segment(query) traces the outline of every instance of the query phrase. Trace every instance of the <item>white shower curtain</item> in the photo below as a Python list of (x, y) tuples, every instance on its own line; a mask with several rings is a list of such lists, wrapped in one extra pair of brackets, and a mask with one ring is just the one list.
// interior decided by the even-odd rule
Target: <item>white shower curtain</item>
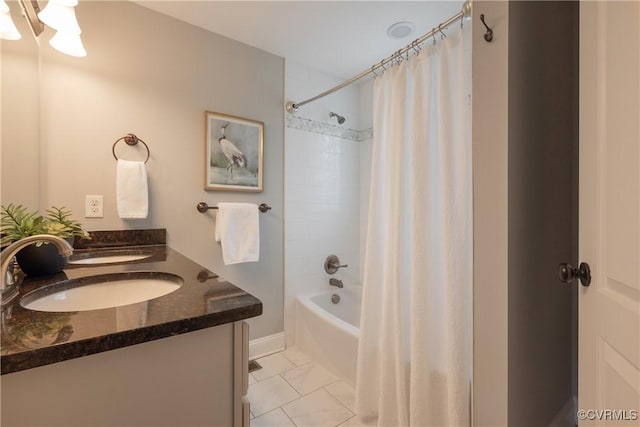
[(470, 426), (472, 237), (471, 153), (467, 81), (463, 31), (455, 30), (435, 46), (429, 44), (420, 54), (386, 72), (374, 82), (374, 141), (366, 251), (364, 265), (364, 287), (356, 389), (356, 412), (361, 416), (377, 420), (378, 426)]

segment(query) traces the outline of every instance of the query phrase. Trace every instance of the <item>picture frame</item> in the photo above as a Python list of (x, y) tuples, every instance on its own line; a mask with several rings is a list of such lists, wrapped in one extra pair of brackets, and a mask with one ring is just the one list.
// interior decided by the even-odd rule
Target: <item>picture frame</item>
[(215, 190), (257, 192), (263, 192), (263, 169), (264, 161), (263, 157), (264, 123), (259, 121), (210, 111), (205, 111), (206, 130), (205, 143), (205, 168), (204, 172), (205, 180), (204, 190)]

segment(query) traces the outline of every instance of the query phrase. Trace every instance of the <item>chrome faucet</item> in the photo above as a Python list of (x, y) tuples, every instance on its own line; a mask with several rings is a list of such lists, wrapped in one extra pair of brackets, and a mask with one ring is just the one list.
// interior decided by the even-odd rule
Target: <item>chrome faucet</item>
[(334, 278), (330, 278), (329, 283), (331, 286), (335, 286), (339, 288), (343, 288), (343, 286), (344, 286), (342, 281)]
[(23, 248), (35, 242), (48, 242), (54, 244), (57, 248), (61, 256), (68, 257), (73, 253), (73, 248), (67, 241), (57, 236), (43, 234), (39, 235), (30, 236), (13, 243), (4, 249), (0, 254), (0, 302), (3, 306), (17, 296), (18, 292), (18, 284), (7, 281), (7, 274), (11, 261), (17, 253)]

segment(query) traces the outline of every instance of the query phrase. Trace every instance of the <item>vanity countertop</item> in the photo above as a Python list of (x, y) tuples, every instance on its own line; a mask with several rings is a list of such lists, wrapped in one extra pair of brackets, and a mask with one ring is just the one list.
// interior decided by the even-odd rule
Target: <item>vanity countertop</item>
[[(1, 374), (6, 374), (97, 353), (176, 335), (257, 316), (262, 313), (262, 303), (256, 298), (228, 282), (177, 252), (163, 245), (127, 246), (128, 251), (142, 250), (152, 252), (152, 256), (146, 259), (117, 264), (105, 264), (92, 266), (68, 265), (64, 271), (54, 276), (21, 278), (20, 295), (6, 306), (2, 313), (0, 358)], [(42, 312), (25, 309), (19, 304), (22, 297), (37, 288), (60, 281), (103, 274), (135, 272), (141, 271), (172, 273), (182, 277), (184, 282), (180, 288), (170, 294), (144, 302), (119, 307), (95, 310), (71, 312)], [(74, 257), (82, 257), (83, 253), (115, 249), (110, 247), (98, 249), (94, 248), (75, 250)]]

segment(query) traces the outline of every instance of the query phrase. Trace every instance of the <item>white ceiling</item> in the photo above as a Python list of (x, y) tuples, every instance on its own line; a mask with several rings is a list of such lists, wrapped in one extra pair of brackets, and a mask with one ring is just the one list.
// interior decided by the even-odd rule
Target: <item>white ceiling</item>
[[(138, 4), (197, 26), (311, 67), (327, 74), (346, 79), (353, 76), (401, 48), (458, 12), (462, 6), (462, 1), (218, 1), (211, 0), (189, 1), (160, 1), (138, 0)], [(415, 26), (415, 33), (402, 39), (390, 39), (386, 33), (388, 26), (399, 21), (412, 21)]]

